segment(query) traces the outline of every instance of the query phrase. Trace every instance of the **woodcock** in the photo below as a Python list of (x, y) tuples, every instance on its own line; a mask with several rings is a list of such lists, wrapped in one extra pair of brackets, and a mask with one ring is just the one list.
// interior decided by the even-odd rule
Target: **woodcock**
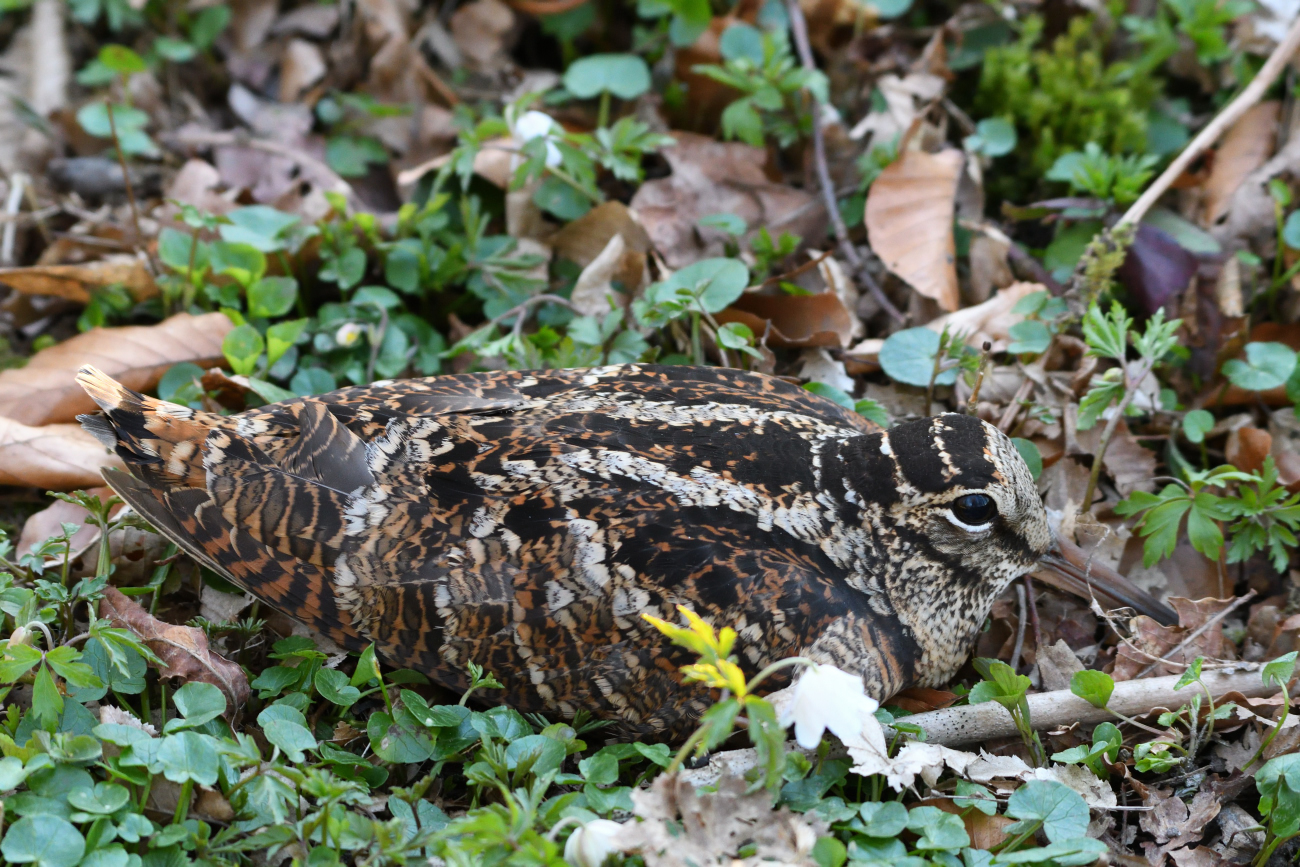
[(380, 383), (279, 403), (224, 417), (144, 397), (87, 366), (78, 379), (105, 414), (80, 418), (129, 468), (105, 473), (109, 484), (154, 526), (200, 562), (353, 651), (374, 642), (381, 657), (453, 689), (465, 689), (470, 661), (488, 668), (505, 686), (500, 698), (518, 709), (571, 717), (582, 708), (641, 735), (679, 735), (709, 705), (704, 689), (681, 686), (678, 667), (694, 660), (666, 642), (641, 614), (677, 621), (676, 604), (738, 631), (741, 662), (751, 673), (776, 660), (801, 654), (863, 676), (869, 693), (882, 700), (908, 686), (941, 686), (959, 669), (996, 596), (1014, 579), (1034, 568), (1053, 541), (1031, 473), (1009, 438), (973, 416), (948, 414), (881, 430), (854, 413), (777, 378), (727, 369), (626, 365), (583, 370), (475, 373)]

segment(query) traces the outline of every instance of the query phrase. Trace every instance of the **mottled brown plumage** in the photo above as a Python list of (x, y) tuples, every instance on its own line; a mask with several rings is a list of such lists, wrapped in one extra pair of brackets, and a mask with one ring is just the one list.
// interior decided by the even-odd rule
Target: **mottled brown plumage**
[(383, 657), (455, 689), (465, 687), (468, 662), (484, 665), (506, 684), (501, 698), (521, 710), (571, 716), (582, 707), (642, 734), (679, 733), (708, 705), (702, 689), (681, 686), (677, 668), (688, 660), (640, 617), (645, 613), (676, 620), (675, 605), (686, 605), (715, 624), (737, 628), (741, 661), (749, 670), (800, 653), (862, 675), (871, 694), (882, 699), (909, 685), (939, 685), (956, 672), (997, 594), (1043, 555), (1051, 541), (1043, 508), (1023, 460), (1003, 433), (971, 416), (947, 415), (880, 430), (850, 411), (772, 377), (725, 369), (628, 365), (587, 370), (470, 374), (375, 384), (220, 417), (142, 397), (88, 367), (78, 379), (106, 413), (82, 421), (125, 460), (130, 473), (109, 472), (109, 483), (160, 530), (213, 570), (353, 650), (373, 641)]

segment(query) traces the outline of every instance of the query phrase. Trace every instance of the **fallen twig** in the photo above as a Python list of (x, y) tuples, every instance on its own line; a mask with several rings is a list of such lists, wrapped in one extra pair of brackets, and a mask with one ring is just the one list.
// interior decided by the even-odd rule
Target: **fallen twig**
[(1147, 212), (1196, 159), (1253, 106), (1259, 101), (1281, 73), (1300, 47), (1300, 18), (1297, 18), (1251, 82), (1207, 124), (1125, 213), (1117, 225), (1138, 224)]
[[(1186, 704), (1196, 689), (1195, 684), (1184, 687), (1184, 691), (1174, 690), (1180, 676), (1138, 679), (1116, 683), (1107, 709), (1101, 709), (1065, 690), (1052, 691), (1028, 696), (1030, 719), (1035, 730), (1044, 730), (1077, 723), (1090, 724), (1113, 720), (1114, 712), (1130, 717), (1141, 716), (1159, 708), (1171, 709)], [(994, 701), (981, 704), (941, 709), (908, 716), (907, 723), (921, 727), (926, 733), (928, 742), (951, 746), (974, 743), (1002, 737), (1014, 737), (1017, 732), (1010, 714)], [(1242, 663), (1236, 671), (1205, 671), (1201, 677), (1208, 690), (1217, 697), (1238, 691), (1247, 698), (1268, 697), (1278, 693), (1277, 686), (1265, 686), (1261, 680), (1259, 665)]]
[[(824, 205), (836, 236), (839, 249), (854, 271), (856, 277), (867, 286), (872, 297), (895, 322), (904, 323), (905, 317), (885, 294), (882, 288), (870, 273), (865, 262), (849, 238), (847, 228), (840, 213), (829, 171), (820, 114), (821, 103), (810, 93), (814, 106), (814, 111), (811, 125), (814, 151), (814, 160)], [(786, 4), (797, 50), (804, 68), (809, 71), (816, 71), (816, 64), (812, 54), (806, 21), (798, 0), (787, 0)]]

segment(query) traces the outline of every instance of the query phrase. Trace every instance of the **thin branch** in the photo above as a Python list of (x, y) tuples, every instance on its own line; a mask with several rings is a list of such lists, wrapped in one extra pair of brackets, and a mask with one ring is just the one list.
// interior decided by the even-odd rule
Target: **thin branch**
[[(835, 197), (835, 188), (830, 176), (820, 115), (821, 103), (810, 93), (813, 102), (812, 133), (815, 165), (823, 201), (834, 231), (840, 251), (853, 269), (856, 277), (867, 286), (874, 300), (897, 323), (905, 323), (905, 317), (888, 298), (879, 284), (870, 273), (866, 263), (850, 240)], [(812, 53), (806, 20), (798, 0), (785, 0), (798, 53), (805, 71), (815, 72), (817, 68)]]
[(1015, 587), (1018, 605), (1019, 616), (1015, 642), (1010, 660), (1008, 664), (1014, 670), (1018, 670), (1026, 632), (1026, 622), (1028, 618), (1026, 596), (1023, 584), (1017, 583)]
[(1147, 212), (1196, 159), (1252, 107), (1260, 100), (1282, 72), (1300, 47), (1300, 17), (1292, 23), (1285, 37), (1277, 46), (1247, 87), (1212, 119), (1128, 210), (1116, 226), (1139, 223)]
[(1228, 606), (1208, 619), (1204, 623), (1189, 634), (1176, 646), (1160, 658), (1152, 662), (1137, 673), (1136, 678), (1144, 678), (1162, 664), (1179, 665), (1186, 665), (1186, 663), (1181, 663), (1168, 659), (1181, 653), (1194, 641), (1213, 626), (1223, 620), (1226, 616), (1257, 595), (1255, 589), (1249, 589), (1247, 593), (1237, 598)]
[(1155, 364), (1156, 359), (1152, 359), (1141, 368), (1139, 375), (1130, 379), (1126, 369), (1124, 370), (1125, 382), (1125, 392), (1117, 407), (1114, 415), (1109, 419), (1100, 439), (1099, 444), (1080, 509), (1081, 515), (1089, 512), (1099, 479), (1105, 453), (1120, 421), (1123, 419), (1127, 408), (1142, 382), (1151, 371)]

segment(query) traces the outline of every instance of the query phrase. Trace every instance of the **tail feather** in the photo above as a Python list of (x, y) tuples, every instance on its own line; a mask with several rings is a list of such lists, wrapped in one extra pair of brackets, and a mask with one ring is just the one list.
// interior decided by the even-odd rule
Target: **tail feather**
[(88, 365), (79, 370), (77, 381), (103, 411), (104, 416), (82, 415), (77, 418), (85, 429), (130, 464), (153, 467), (169, 484), (200, 487), (204, 485), (203, 453), (206, 437), (213, 428), (221, 426), (222, 417), (146, 396), (126, 387), (98, 369)]

